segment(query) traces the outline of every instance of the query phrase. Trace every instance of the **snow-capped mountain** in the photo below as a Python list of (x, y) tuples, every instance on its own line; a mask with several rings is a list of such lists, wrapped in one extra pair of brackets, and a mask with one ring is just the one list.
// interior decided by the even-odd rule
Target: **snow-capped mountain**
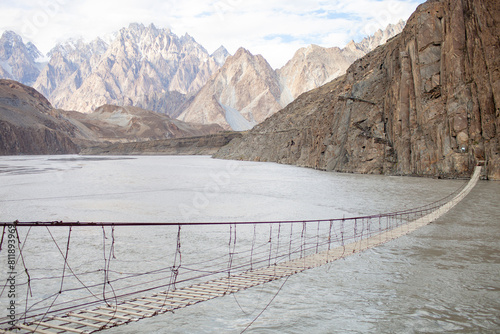
[(37, 49), (35, 45), (30, 42), (24, 44), (21, 37), (12, 31), (5, 31), (0, 39), (0, 77), (3, 78), (12, 79), (31, 86), (36, 80), (40, 72), (40, 68), (44, 66), (42, 53)]

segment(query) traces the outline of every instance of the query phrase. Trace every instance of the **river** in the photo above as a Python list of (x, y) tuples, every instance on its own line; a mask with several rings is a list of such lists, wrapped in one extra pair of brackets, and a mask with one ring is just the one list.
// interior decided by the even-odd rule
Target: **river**
[[(112, 333), (240, 333), (275, 298), (258, 319), (248, 328), (247, 333), (494, 333), (500, 330), (500, 183), (481, 181), (465, 200), (439, 220), (411, 234), (365, 252), (277, 281), (192, 306), (178, 311), (106, 331)], [(340, 218), (395, 211), (419, 206), (444, 197), (464, 184), (464, 180), (445, 180), (332, 173), (278, 164), (219, 160), (196, 156), (112, 157), (72, 156), (18, 156), (0, 158), (0, 221), (23, 221), (175, 222), (260, 221)], [(116, 230), (118, 257), (128, 255), (128, 265), (146, 270), (154, 266), (155, 255), (169, 233), (144, 227), (132, 228), (128, 227)], [(100, 240), (100, 234), (87, 229), (71, 236), (71, 250), (78, 250), (72, 260), (85, 267)], [(49, 254), (33, 264), (33, 272), (50, 271), (52, 255), (58, 252), (49, 247), (50, 239), (46, 232), (31, 232), (27, 252)], [(53, 232), (56, 239), (63, 243), (68, 233), (67, 229)], [(191, 251), (203, 251), (206, 247), (198, 235), (197, 244)], [(29, 231), (20, 228), (19, 232), (24, 238)]]

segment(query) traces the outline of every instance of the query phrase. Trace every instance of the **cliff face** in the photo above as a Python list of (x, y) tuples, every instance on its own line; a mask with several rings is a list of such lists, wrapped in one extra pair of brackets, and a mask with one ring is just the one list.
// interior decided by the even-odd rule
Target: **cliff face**
[(499, 140), (500, 120), (500, 40), (500, 0), (430, 0), (420, 6), (408, 21), (403, 33), (354, 63), (343, 76), (319, 88), (304, 94), (284, 109), (256, 127), (241, 139), (236, 139), (219, 151), (216, 157), (280, 162), (329, 170), (349, 172), (456, 177), (469, 175), (476, 162), (486, 160), (488, 177), (500, 180), (500, 145)]

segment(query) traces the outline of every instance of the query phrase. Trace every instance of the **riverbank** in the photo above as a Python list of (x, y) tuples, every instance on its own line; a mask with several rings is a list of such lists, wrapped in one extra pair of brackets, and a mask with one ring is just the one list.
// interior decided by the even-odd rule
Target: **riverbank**
[(93, 146), (82, 148), (80, 155), (213, 155), (222, 147), (228, 144), (232, 139), (242, 137), (242, 132), (225, 132), (209, 135), (192, 137), (169, 139), (150, 141), (119, 143), (104, 143)]

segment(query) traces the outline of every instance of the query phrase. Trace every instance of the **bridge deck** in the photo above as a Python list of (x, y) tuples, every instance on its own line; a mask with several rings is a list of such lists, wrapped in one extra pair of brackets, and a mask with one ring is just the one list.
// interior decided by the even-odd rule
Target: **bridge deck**
[[(391, 230), (367, 238), (301, 258), (225, 277), (176, 289), (172, 291), (166, 291), (133, 299), (114, 305), (104, 305), (93, 308), (67, 313), (61, 316), (55, 316), (42, 321), (25, 324), (17, 324), (16, 333), (39, 333), (43, 334), (64, 333), (90, 333), (114, 327), (169, 312), (215, 298), (220, 297), (295, 274), (311, 268), (317, 267), (347, 256), (363, 251), (407, 234), (438, 219), (462, 200), (476, 184), (481, 174), (481, 168), (477, 167), (468, 185), (454, 198), (433, 212), (423, 217)], [(0, 330), (0, 333), (9, 333), (9, 331)]]

